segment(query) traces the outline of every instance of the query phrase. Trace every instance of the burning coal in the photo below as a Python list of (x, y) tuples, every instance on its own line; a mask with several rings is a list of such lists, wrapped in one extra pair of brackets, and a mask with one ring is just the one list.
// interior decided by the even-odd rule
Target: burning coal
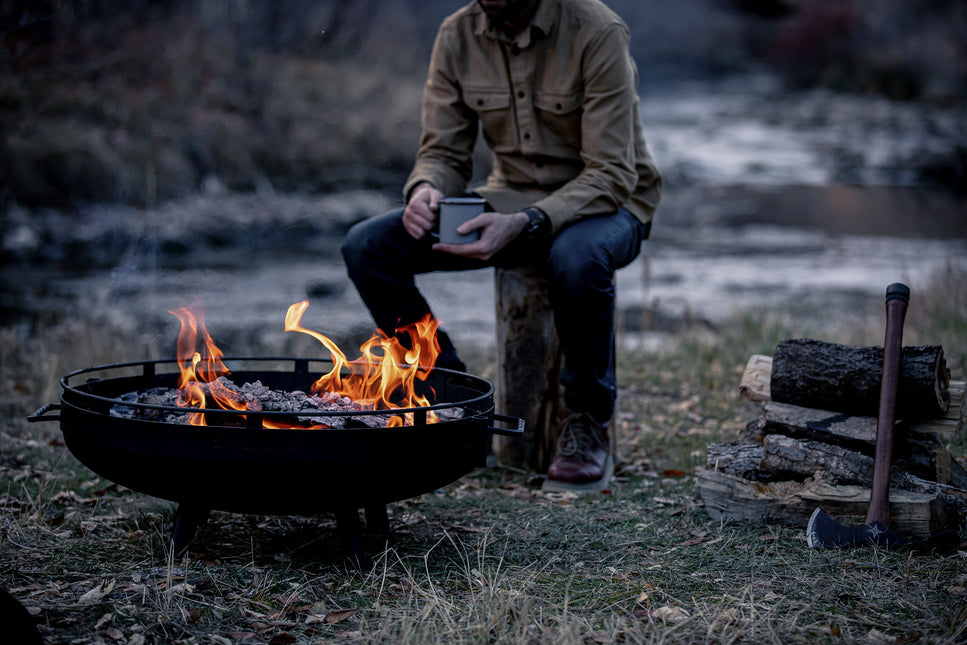
[[(319, 341), (331, 355), (333, 368), (312, 384), (310, 393), (279, 393), (269, 391), (258, 383), (239, 386), (229, 380), (230, 371), (223, 361), (223, 353), (215, 344), (205, 325), (203, 307), (182, 308), (170, 311), (182, 323), (176, 347), (180, 376), (176, 393), (156, 392), (138, 394), (142, 400), (146, 395), (160, 405), (171, 398), (176, 406), (188, 409), (219, 409), (240, 413), (273, 409), (311, 415), (290, 424), (263, 418), (263, 428), (332, 427), (330, 423), (306, 422), (320, 411), (388, 411), (382, 417), (387, 427), (413, 424), (412, 413), (393, 413), (396, 409), (428, 407), (432, 403), (417, 391), (416, 382), (426, 380), (440, 352), (436, 334), (438, 323), (430, 316), (398, 330), (409, 342), (406, 348), (397, 336), (389, 337), (378, 331), (360, 347), (361, 356), (351, 361), (334, 342), (323, 334), (303, 327), (301, 321), (309, 303), (304, 301), (290, 305), (285, 318), (284, 329), (309, 335)], [(204, 426), (208, 424), (205, 412), (188, 412), (187, 424)], [(439, 422), (437, 415), (432, 409), (427, 415), (427, 423)]]

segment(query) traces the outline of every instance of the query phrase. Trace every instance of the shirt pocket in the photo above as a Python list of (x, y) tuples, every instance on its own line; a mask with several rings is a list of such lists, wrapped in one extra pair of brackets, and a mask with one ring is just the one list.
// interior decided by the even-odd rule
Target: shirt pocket
[(535, 105), (542, 128), (549, 136), (548, 144), (580, 149), (581, 143), (581, 128), (583, 93), (579, 90), (565, 92), (545, 91), (541, 90), (536, 94)]
[(515, 140), (515, 126), (512, 108), (511, 94), (508, 90), (489, 87), (471, 87), (465, 86), (463, 90), (464, 103), (475, 112), (482, 126), (485, 139), (494, 151), (506, 150), (513, 147)]

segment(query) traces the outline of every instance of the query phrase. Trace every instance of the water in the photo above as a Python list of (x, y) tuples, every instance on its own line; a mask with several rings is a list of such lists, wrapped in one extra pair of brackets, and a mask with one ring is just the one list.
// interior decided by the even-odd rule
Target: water
[[(918, 185), (915, 160), (945, 154), (967, 141), (967, 119), (961, 107), (942, 109), (818, 93), (785, 96), (766, 80), (751, 77), (712, 85), (688, 85), (658, 94), (642, 91), (646, 135), (666, 178), (666, 191), (652, 234), (639, 259), (619, 273), (616, 281), (624, 344), (652, 344), (678, 322), (698, 321), (716, 325), (738, 310), (800, 302), (831, 311), (848, 310), (860, 302), (881, 299), (887, 283), (903, 281), (916, 291), (947, 265), (967, 269), (967, 228), (962, 200)], [(5, 301), (18, 300), (17, 308), (58, 311), (67, 316), (97, 315), (105, 328), (161, 330), (165, 334), (177, 334), (177, 321), (167, 311), (201, 300), (211, 333), (242, 345), (249, 339), (303, 354), (316, 351), (315, 340), (281, 331), (285, 312), (291, 303), (310, 298), (304, 325), (336, 338), (363, 338), (372, 331), (372, 321), (346, 277), (337, 251), (341, 227), (319, 227), (320, 216), (345, 221), (389, 207), (397, 197), (356, 192), (341, 195), (202, 195), (146, 212), (103, 206), (86, 214), (83, 236), (98, 245), (106, 228), (116, 231), (139, 222), (112, 269), (80, 272), (33, 266), (28, 277), (11, 265), (1, 267)], [(433, 308), (459, 344), (492, 345), (494, 336), (494, 297), (491, 271), (423, 276), (419, 280)], [(163, 251), (174, 242), (190, 248), (192, 231), (205, 238), (232, 227), (249, 233), (228, 238), (227, 246), (203, 257), (189, 251), (182, 258)], [(629, 322), (642, 310), (663, 323), (650, 330)], [(225, 346), (227, 353), (244, 354), (244, 346)], [(19, 229), (18, 238), (29, 239), (32, 232)]]

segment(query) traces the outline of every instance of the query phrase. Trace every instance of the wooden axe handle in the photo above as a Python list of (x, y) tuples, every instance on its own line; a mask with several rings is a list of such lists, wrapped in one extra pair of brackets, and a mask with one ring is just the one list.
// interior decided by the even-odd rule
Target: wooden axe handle
[(890, 524), (889, 487), (893, 456), (893, 442), (896, 402), (900, 371), (903, 326), (909, 299), (910, 289), (905, 285), (897, 283), (889, 285), (886, 294), (886, 325), (879, 405), (870, 503), (866, 517), (866, 524), (877, 520), (886, 526)]

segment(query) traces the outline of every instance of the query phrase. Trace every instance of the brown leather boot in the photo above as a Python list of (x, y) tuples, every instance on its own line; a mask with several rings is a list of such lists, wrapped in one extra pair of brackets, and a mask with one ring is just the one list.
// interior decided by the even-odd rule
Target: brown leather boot
[(583, 492), (600, 490), (608, 486), (613, 475), (613, 461), (610, 449), (609, 429), (585, 413), (572, 413), (561, 423), (561, 431), (555, 454), (542, 489), (549, 491), (566, 491)]

